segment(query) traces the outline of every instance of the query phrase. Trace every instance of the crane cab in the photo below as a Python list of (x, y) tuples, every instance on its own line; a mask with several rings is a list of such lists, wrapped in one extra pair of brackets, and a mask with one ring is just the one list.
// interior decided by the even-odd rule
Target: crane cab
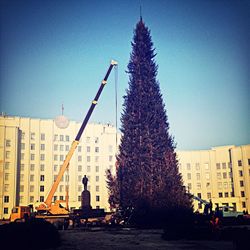
[(32, 212), (32, 208), (29, 206), (17, 206), (13, 208), (10, 216), (10, 221), (13, 222), (20, 220), (25, 220), (25, 219), (30, 217)]

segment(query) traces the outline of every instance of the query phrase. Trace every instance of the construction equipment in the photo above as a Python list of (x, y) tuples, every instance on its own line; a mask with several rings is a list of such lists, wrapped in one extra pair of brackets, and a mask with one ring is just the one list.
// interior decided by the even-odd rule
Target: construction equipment
[(71, 147), (61, 167), (57, 177), (45, 201), (38, 206), (36, 208), (38, 214), (46, 213), (49, 214), (56, 215), (63, 214), (67, 214), (70, 212), (60, 204), (62, 203), (60, 202), (66, 202), (64, 201), (56, 201), (52, 204), (52, 199), (64, 174), (69, 165), (71, 159), (74, 153), (76, 148), (78, 145), (82, 134), (94, 109), (102, 92), (103, 89), (107, 82), (107, 80), (113, 67), (117, 65), (116, 61), (112, 60), (105, 76), (101, 83), (101, 84), (95, 97), (91, 104), (91, 105), (84, 120), (83, 121), (81, 126), (75, 139), (72, 143)]

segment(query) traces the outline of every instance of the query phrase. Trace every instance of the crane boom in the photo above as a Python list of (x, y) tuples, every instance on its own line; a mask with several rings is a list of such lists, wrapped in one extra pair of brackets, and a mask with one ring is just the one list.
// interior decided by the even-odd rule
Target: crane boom
[(55, 206), (54, 212), (52, 208), (52, 199), (64, 174), (75, 151), (75, 150), (79, 143), (82, 134), (94, 109), (96, 105), (104, 87), (107, 82), (107, 80), (113, 67), (117, 65), (116, 61), (112, 60), (105, 76), (101, 83), (101, 84), (95, 97), (91, 104), (91, 105), (84, 120), (83, 121), (81, 126), (74, 141), (72, 142), (71, 147), (61, 167), (57, 177), (44, 203), (45, 204), (41, 204), (36, 208), (38, 212), (46, 210), (53, 214), (63, 213), (63, 209), (59, 209), (59, 206)]

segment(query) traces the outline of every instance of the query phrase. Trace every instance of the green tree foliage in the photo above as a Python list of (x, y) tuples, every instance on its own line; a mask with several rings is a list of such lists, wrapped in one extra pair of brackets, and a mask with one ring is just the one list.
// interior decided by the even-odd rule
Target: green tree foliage
[(117, 167), (116, 176), (112, 176), (109, 170), (107, 173), (108, 185), (110, 196), (110, 204), (113, 206), (118, 205), (124, 208), (131, 206), (138, 208), (142, 207), (150, 209), (172, 209), (176, 207), (184, 207), (191, 208), (191, 204), (190, 200), (185, 193), (181, 176), (178, 172), (178, 162), (176, 158), (174, 138), (169, 133), (169, 124), (159, 85), (156, 79), (157, 71), (157, 66), (154, 59), (156, 54), (154, 49), (149, 30), (141, 19), (137, 24), (134, 33), (132, 45), (132, 51), (128, 65), (129, 83), (129, 87), (124, 98), (123, 112), (121, 120), (122, 124), (121, 130), (122, 134), (121, 142), (117, 159)]

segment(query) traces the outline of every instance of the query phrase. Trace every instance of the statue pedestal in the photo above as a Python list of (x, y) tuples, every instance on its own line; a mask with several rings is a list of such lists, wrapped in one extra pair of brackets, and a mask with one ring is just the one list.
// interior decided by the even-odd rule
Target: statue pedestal
[(87, 210), (89, 209), (90, 211), (91, 207), (90, 202), (91, 198), (90, 193), (88, 190), (84, 190), (83, 192), (82, 190), (81, 199), (81, 209)]

